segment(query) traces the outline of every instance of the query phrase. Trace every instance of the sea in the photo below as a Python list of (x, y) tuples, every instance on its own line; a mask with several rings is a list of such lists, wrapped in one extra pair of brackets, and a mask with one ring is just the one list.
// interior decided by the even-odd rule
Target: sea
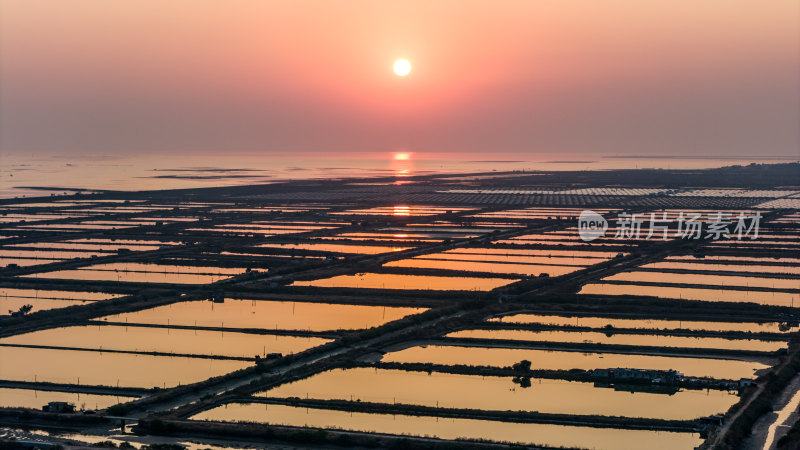
[(796, 157), (645, 156), (637, 155), (577, 155), (565, 153), (482, 152), (478, 153), (441, 152), (327, 152), (265, 153), (173, 154), (134, 154), (118, 155), (96, 154), (74, 155), (29, 155), (0, 153), (0, 198), (22, 198), (69, 194), (79, 191), (132, 191), (194, 188), (275, 183), (289, 180), (310, 179), (342, 179), (372, 177), (390, 177), (400, 182), (409, 177), (422, 175), (520, 171), (562, 171), (652, 168), (663, 169), (700, 169), (756, 163), (776, 163), (798, 161)]

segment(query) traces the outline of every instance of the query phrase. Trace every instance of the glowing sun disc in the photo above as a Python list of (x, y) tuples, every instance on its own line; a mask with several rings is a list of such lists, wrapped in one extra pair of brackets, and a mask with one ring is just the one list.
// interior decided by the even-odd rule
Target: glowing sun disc
[(404, 59), (400, 59), (394, 62), (393, 69), (396, 75), (401, 76), (405, 76), (409, 74), (411, 70), (411, 64), (408, 60)]

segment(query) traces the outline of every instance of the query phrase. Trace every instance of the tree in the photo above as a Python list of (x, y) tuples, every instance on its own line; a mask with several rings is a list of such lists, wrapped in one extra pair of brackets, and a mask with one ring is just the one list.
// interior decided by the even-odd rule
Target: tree
[(523, 360), (518, 363), (514, 364), (512, 367), (513, 370), (520, 372), (526, 372), (530, 371), (532, 363), (528, 360)]
[(29, 304), (27, 304), (22, 306), (15, 312), (9, 309), (9, 313), (13, 316), (23, 316), (27, 314), (32, 310), (33, 306)]

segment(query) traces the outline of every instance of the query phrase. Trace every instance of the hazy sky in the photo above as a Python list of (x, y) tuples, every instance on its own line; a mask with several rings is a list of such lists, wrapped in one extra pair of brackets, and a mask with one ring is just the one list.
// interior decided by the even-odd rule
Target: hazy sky
[[(0, 0), (0, 152), (49, 154), (165, 152), (372, 151), (522, 151), (573, 154), (797, 155), (800, 144), (800, 61), (800, 2), (796, 0), (618, 0), (422, 1), (93, 0)], [(391, 64), (400, 57), (409, 59), (414, 67), (407, 77), (394, 76)]]

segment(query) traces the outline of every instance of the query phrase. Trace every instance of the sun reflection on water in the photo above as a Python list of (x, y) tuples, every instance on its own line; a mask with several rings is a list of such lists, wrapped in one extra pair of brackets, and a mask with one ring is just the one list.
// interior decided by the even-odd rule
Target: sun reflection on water
[(411, 214), (411, 208), (408, 206), (399, 206), (399, 205), (393, 207), (393, 213), (391, 213), (395, 216), (410, 216)]

